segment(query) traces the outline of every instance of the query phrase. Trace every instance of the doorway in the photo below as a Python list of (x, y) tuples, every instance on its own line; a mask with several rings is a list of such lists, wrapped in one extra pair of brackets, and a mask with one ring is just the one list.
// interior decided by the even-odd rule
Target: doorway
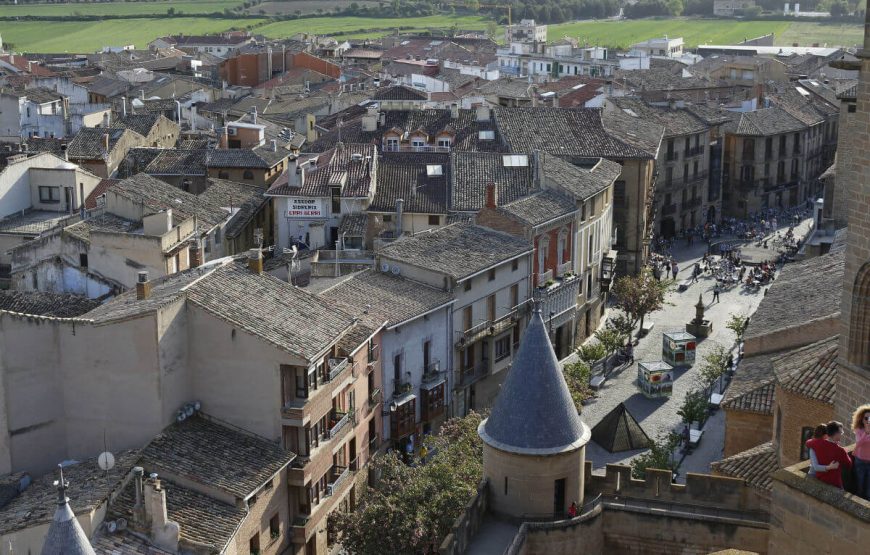
[(565, 511), (565, 478), (555, 480), (554, 485), (554, 502), (553, 509), (554, 515), (562, 515)]
[(669, 239), (675, 235), (675, 221), (671, 218), (665, 218), (661, 220), (660, 229), (660, 233), (662, 237)]
[(711, 205), (708, 209), (707, 214), (707, 223), (711, 223), (709, 224), (715, 223), (716, 215), (716, 210), (715, 206)]

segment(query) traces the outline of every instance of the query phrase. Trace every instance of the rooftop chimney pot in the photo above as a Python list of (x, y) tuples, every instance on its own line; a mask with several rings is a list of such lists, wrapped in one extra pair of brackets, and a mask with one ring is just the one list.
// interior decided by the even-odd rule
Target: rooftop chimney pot
[(494, 209), (498, 206), (497, 199), (498, 195), (497, 191), (496, 184), (492, 182), (489, 182), (486, 187), (485, 207)]
[(258, 249), (250, 249), (248, 252), (248, 266), (251, 272), (258, 274), (263, 274), (263, 260), (261, 251)]
[(147, 271), (138, 271), (138, 277), (136, 285), (136, 294), (138, 300), (144, 300), (150, 298), (151, 288), (151, 284), (148, 279), (149, 275)]

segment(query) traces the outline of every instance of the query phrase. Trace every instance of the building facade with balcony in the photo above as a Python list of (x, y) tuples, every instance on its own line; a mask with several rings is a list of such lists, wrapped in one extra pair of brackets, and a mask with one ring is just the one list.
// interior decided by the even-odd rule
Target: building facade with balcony
[(531, 291), (530, 280), (532, 247), (526, 240), (482, 226), (465, 223), (457, 223), (397, 240), (384, 247), (377, 255), (377, 267), (387, 267), (393, 272), (452, 294), (449, 360), (451, 398), (449, 416), (463, 416), (470, 410), (479, 410), (490, 405), (509, 365), (523, 329)]
[(779, 210), (798, 206), (821, 191), (818, 178), (825, 169), (820, 158), (824, 145), (824, 117), (811, 115), (795, 115), (795, 110), (787, 110), (777, 104), (767, 108), (741, 113), (726, 129), (723, 171), (723, 209), (726, 215), (739, 218), (746, 218), (769, 209)]
[(657, 176), (654, 198), (654, 232), (660, 237), (671, 238), (677, 234), (704, 224), (718, 222), (721, 217), (721, 158), (722, 146), (719, 137), (719, 126), (727, 121), (727, 117), (705, 111), (701, 112), (682, 103), (673, 102), (666, 106), (653, 105), (637, 98), (614, 98), (607, 101), (607, 109), (620, 110), (632, 117), (646, 119), (664, 127), (665, 131), (656, 162)]
[(383, 325), (380, 343), (374, 356), (379, 359), (382, 372), (379, 386), (368, 392), (368, 404), (381, 412), (383, 425), (376, 433), (383, 442), (406, 454), (418, 451), (424, 436), (435, 432), (447, 416), (447, 409), (451, 400), (452, 314), (453, 297), (449, 292), (394, 274), (392, 269), (398, 265), (386, 264), (377, 269), (358, 273), (321, 293), (321, 297), (342, 307), (346, 312), (357, 315), (370, 325)]

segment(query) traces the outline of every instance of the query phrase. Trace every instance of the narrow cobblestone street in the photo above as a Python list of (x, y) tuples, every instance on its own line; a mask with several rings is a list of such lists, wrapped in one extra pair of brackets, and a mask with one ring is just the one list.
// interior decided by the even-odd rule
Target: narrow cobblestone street
[[(667, 295), (665, 308), (646, 317), (655, 326), (635, 347), (635, 364), (614, 371), (600, 389), (596, 398), (583, 408), (582, 416), (587, 425), (593, 427), (622, 401), (650, 438), (655, 438), (661, 431), (682, 429), (681, 420), (677, 413), (687, 392), (699, 387), (699, 370), (704, 356), (718, 344), (728, 348), (734, 347), (736, 335), (724, 326), (732, 314), (753, 314), (764, 295), (764, 288), (752, 292), (739, 285), (721, 292), (720, 302), (712, 303), (715, 280), (710, 276), (704, 276), (681, 293), (674, 289)], [(665, 332), (683, 330), (694, 315), (700, 293), (706, 308), (705, 317), (713, 323), (713, 331), (709, 338), (702, 338), (698, 344), (695, 364), (689, 368), (676, 370), (672, 397), (664, 399), (646, 399), (636, 387), (637, 362), (662, 360), (662, 337)], [(683, 461), (679, 470), (679, 481), (684, 481), (686, 472), (709, 472), (709, 464), (722, 458), (724, 439), (724, 413), (719, 409), (707, 421), (701, 443)], [(706, 243), (698, 242), (689, 247), (684, 241), (677, 241), (671, 253), (677, 261), (679, 268), (677, 283), (690, 276), (694, 263), (701, 259), (706, 249)], [(593, 463), (593, 470), (600, 473), (607, 463), (627, 463), (643, 450), (610, 453), (594, 442), (587, 445), (586, 458)], [(794, 231), (801, 238), (809, 231), (810, 221), (805, 219)]]

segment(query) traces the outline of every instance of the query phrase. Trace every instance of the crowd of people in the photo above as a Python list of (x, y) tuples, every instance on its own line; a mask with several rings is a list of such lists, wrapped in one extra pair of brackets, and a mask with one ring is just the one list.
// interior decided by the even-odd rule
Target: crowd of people
[(844, 490), (844, 475), (854, 479), (854, 492), (864, 499), (870, 500), (870, 404), (861, 405), (854, 413), (852, 420), (852, 429), (855, 436), (855, 446), (851, 456), (840, 444), (845, 426), (841, 422), (833, 421), (816, 426), (813, 437), (806, 441), (810, 464), (807, 475)]

